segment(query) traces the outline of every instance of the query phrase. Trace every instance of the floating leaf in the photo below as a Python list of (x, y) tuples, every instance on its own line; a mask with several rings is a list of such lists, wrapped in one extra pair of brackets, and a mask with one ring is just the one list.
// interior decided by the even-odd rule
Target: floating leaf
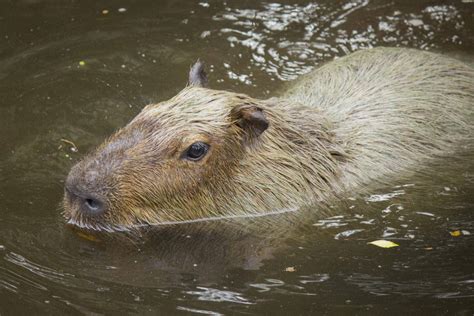
[(289, 272), (295, 272), (296, 271), (295, 267), (288, 267), (284, 269), (286, 270), (284, 271)]
[(399, 246), (399, 245), (391, 241), (383, 240), (378, 240), (374, 241), (367, 243), (370, 244), (374, 245), (378, 247), (385, 248), (390, 248)]
[(451, 231), (450, 234), (451, 236), (456, 237), (462, 236), (461, 235), (461, 231), (459, 230), (454, 230), (456, 231)]
[(83, 61), (79, 61), (79, 65), (81, 66), (85, 66), (85, 62)]

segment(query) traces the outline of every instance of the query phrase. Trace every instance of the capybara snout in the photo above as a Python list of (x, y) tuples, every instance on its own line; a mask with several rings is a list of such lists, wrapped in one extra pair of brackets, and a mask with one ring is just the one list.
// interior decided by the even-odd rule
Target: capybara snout
[(93, 174), (97, 171), (88, 171), (86, 175), (81, 175), (74, 171), (80, 168), (79, 165), (73, 170), (72, 170), (65, 183), (65, 189), (64, 204), (70, 209), (76, 209), (78, 213), (83, 214), (82, 216), (100, 216), (107, 210), (107, 194), (100, 194), (97, 192), (103, 192), (102, 185)]
[(201, 62), (191, 68), (188, 86), (170, 100), (146, 106), (132, 121), (72, 168), (65, 185), (64, 213), (69, 223), (84, 228), (113, 231), (149, 225), (231, 217), (251, 216), (296, 209), (304, 205), (319, 206), (334, 202), (347, 192), (351, 195), (398, 175), (419, 169), (426, 161), (453, 153), (461, 147), (472, 148), (474, 124), (474, 71), (471, 66), (441, 55), (411, 49), (379, 48), (355, 53), (327, 64), (291, 84), (279, 98), (261, 100), (240, 94), (206, 88), (207, 79)]
[(128, 153), (132, 147), (138, 143), (139, 138), (136, 132), (127, 136), (118, 134), (114, 139), (107, 142), (95, 152), (86, 157), (72, 168), (65, 182), (65, 191), (64, 204), (68, 210), (73, 210), (78, 217), (93, 217), (97, 221), (101, 220), (100, 218), (106, 216), (114, 195), (118, 181), (116, 177), (119, 173), (119, 169), (123, 166), (127, 158)]

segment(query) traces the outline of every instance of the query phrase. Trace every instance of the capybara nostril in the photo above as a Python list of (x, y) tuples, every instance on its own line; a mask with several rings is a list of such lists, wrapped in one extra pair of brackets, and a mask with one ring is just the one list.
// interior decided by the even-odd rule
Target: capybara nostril
[(70, 204), (76, 205), (78, 210), (83, 213), (87, 215), (100, 215), (104, 213), (106, 209), (106, 204), (103, 199), (96, 196), (92, 196), (92, 194), (85, 192), (74, 186), (66, 185), (66, 196)]

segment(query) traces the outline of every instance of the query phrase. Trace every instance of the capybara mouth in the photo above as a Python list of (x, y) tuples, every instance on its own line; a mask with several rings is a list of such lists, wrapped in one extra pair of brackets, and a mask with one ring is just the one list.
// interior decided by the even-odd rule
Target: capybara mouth
[(132, 226), (128, 227), (123, 225), (116, 225), (108, 223), (105, 219), (97, 219), (88, 217), (81, 214), (73, 211), (64, 210), (62, 213), (67, 225), (76, 228), (88, 231), (103, 232), (130, 232), (138, 227)]
[(133, 226), (129, 227), (119, 225), (115, 225), (107, 224), (99, 222), (92, 222), (87, 220), (79, 219), (75, 219), (65, 215), (64, 216), (66, 220), (66, 224), (81, 229), (89, 231), (106, 232), (129, 232), (137, 229), (141, 227), (137, 226)]

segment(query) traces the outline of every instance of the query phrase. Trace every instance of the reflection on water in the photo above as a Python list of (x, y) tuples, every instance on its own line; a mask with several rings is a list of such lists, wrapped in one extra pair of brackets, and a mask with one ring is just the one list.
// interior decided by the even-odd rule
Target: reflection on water
[(211, 288), (201, 287), (198, 286), (196, 289), (200, 291), (189, 291), (185, 293), (197, 296), (197, 299), (202, 301), (221, 302), (229, 302), (241, 304), (253, 304), (243, 297), (238, 293), (230, 291), (225, 291)]
[[(230, 26), (220, 29), (219, 34), (229, 42), (230, 47), (243, 47), (243, 58), (250, 58), (251, 69), (255, 68), (281, 80), (292, 80), (309, 71), (323, 61), (361, 49), (383, 45), (388, 46), (412, 46), (424, 49), (437, 48), (438, 41), (461, 45), (462, 40), (458, 33), (463, 31), (465, 25), (463, 17), (455, 5), (429, 5), (417, 8), (415, 12), (405, 10), (404, 6), (395, 6), (381, 3), (369, 5), (369, 1), (357, 0), (340, 3), (328, 2), (304, 4), (291, 4), (265, 3), (260, 7), (254, 9), (229, 7), (214, 16), (213, 20), (227, 22)], [(247, 74), (239, 74), (233, 71), (231, 66), (226, 63), (229, 78), (239, 80), (246, 84), (252, 84), (253, 72), (246, 70)], [(439, 29), (452, 33), (447, 36), (440, 36)], [(384, 11), (384, 16), (373, 15), (374, 11)]]
[[(127, 122), (146, 104), (170, 97), (184, 86), (189, 66), (198, 58), (204, 59), (210, 69), (211, 87), (244, 92), (259, 97), (277, 94), (284, 83), (312, 70), (316, 66), (353, 51), (376, 46), (406, 46), (446, 52), (471, 61), (474, 50), (474, 3), (458, 1), (370, 1), (360, 0), (304, 2), (300, 1), (261, 2), (249, 1), (145, 1), (125, 3), (86, 1), (72, 3), (35, 0), (0, 3), (0, 202), (0, 314), (81, 314), (144, 313), (222, 315), (239, 313), (258, 314), (380, 314), (386, 311), (471, 314), (474, 289), (472, 241), (474, 233), (473, 197), (474, 169), (472, 156), (440, 162), (409, 178), (395, 180), (393, 185), (360, 195), (355, 195), (328, 210), (302, 210), (297, 214), (275, 214), (273, 218), (231, 219), (209, 223), (191, 223), (142, 232), (142, 236), (122, 235), (98, 235), (85, 239), (66, 227), (59, 214), (65, 175), (74, 162), (113, 131)], [(392, 240), (401, 246), (390, 249), (382, 249), (366, 244), (377, 239)]]

